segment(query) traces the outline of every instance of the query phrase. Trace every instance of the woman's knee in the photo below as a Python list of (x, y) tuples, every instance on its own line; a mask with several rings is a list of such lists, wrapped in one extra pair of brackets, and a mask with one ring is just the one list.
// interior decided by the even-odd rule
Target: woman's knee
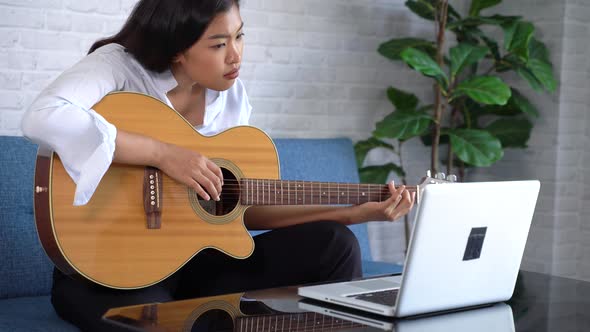
[(357, 238), (353, 232), (346, 226), (335, 222), (318, 222), (316, 231), (321, 237), (320, 241), (323, 241), (324, 245), (323, 260), (326, 265), (335, 264), (329, 273), (328, 279), (346, 279), (358, 277), (362, 276), (361, 259), (361, 249)]

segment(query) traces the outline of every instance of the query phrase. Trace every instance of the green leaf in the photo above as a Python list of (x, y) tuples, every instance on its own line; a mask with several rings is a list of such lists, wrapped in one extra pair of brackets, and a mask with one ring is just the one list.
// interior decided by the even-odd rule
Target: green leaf
[(389, 114), (381, 121), (376, 124), (376, 128), (373, 134), (375, 137), (382, 138), (393, 138), (403, 140), (416, 136), (422, 135), (428, 128), (433, 118), (424, 111), (410, 111), (398, 110)]
[(399, 90), (393, 87), (389, 87), (387, 90), (387, 95), (389, 100), (390, 100), (397, 110), (415, 110), (418, 104), (418, 98), (414, 94), (405, 92), (406, 91)]
[(529, 58), (532, 59), (536, 59), (549, 63), (551, 63), (549, 56), (549, 52), (545, 44), (533, 37), (530, 41), (529, 46)]
[(525, 119), (516, 119), (504, 118), (497, 120), (485, 128), (485, 129), (501, 141), (502, 147), (506, 148), (510, 147), (519, 148), (526, 148), (533, 126), (529, 120)]
[(459, 159), (468, 164), (480, 167), (485, 167), (491, 165), (503, 157), (503, 150), (500, 140), (485, 130), (475, 129), (454, 129), (448, 133), (453, 151)]
[(462, 43), (450, 49), (451, 59), (451, 74), (453, 78), (457, 76), (464, 68), (478, 61), (484, 57), (488, 53), (489, 49), (486, 47), (472, 45), (470, 44)]
[(531, 59), (527, 65), (528, 68), (543, 86), (546, 90), (551, 92), (555, 91), (556, 87), (557, 87), (557, 83), (553, 75), (553, 70), (551, 64), (538, 59)]
[(460, 83), (455, 89), (454, 98), (464, 95), (468, 96), (479, 103), (503, 105), (507, 102), (510, 97), (511, 93), (509, 86), (504, 83), (499, 77), (491, 76), (477, 76)]
[(512, 116), (517, 115), (524, 114), (535, 117), (539, 117), (539, 114), (535, 107), (530, 103), (530, 101), (517, 90), (513, 88), (511, 90), (511, 97), (506, 105), (498, 106), (500, 105), (488, 105), (483, 108), (482, 111), (487, 114), (493, 114), (501, 116)]
[(523, 79), (529, 83), (529, 84), (535, 91), (540, 92), (543, 90), (543, 84), (527, 66), (527, 64), (522, 61), (515, 56), (509, 54), (504, 57), (502, 61), (502, 65), (508, 69), (510, 68), (516, 71)]
[(534, 32), (534, 26), (529, 22), (518, 21), (510, 24), (503, 25), (504, 33), (504, 37), (505, 49), (510, 52), (518, 56), (526, 62), (529, 58), (529, 44)]
[(390, 173), (394, 172), (400, 177), (405, 177), (406, 175), (404, 171), (401, 167), (397, 165), (392, 163), (382, 165), (374, 166), (370, 166), (364, 167), (359, 170), (359, 175), (361, 182), (366, 183), (382, 184), (387, 182)]
[(410, 47), (422, 50), (424, 52), (432, 56), (436, 55), (436, 50), (433, 42), (427, 40), (415, 38), (401, 38), (397, 39), (393, 39), (381, 44), (378, 48), (378, 53), (389, 59), (394, 60), (401, 60), (401, 52)]
[(517, 66), (516, 69), (517, 73), (524, 79), (528, 82), (532, 89), (540, 93), (543, 89), (543, 85), (530, 69), (523, 66)]
[(419, 16), (425, 19), (430, 20), (434, 20), (435, 7), (431, 1), (427, 1), (419, 0), (416, 1), (412, 0), (408, 0), (405, 4), (410, 10)]
[(523, 113), (538, 118), (539, 116), (539, 112), (531, 102), (516, 89), (512, 87), (512, 94), (509, 103), (513, 105), (517, 108)]
[[(405, 4), (410, 10), (419, 16), (425, 19), (433, 21), (435, 13), (435, 8), (439, 0), (408, 0)], [(448, 7), (448, 16), (447, 21), (452, 22), (456, 20), (461, 18), (458, 12), (449, 4)]]
[(479, 16), (481, 10), (494, 6), (500, 3), (503, 0), (472, 0), (471, 5), (469, 12), (469, 16)]
[(374, 137), (370, 137), (369, 139), (362, 141), (357, 142), (354, 146), (355, 153), (357, 164), (359, 167), (363, 165), (365, 158), (369, 151), (375, 148), (385, 148), (394, 151), (394, 147), (390, 144), (380, 140)]
[(414, 48), (408, 48), (401, 52), (402, 59), (409, 65), (414, 69), (418, 71), (424, 75), (436, 78), (439, 83), (442, 83), (444, 87), (448, 86), (448, 80), (447, 76), (433, 59), (425, 53), (421, 51)]

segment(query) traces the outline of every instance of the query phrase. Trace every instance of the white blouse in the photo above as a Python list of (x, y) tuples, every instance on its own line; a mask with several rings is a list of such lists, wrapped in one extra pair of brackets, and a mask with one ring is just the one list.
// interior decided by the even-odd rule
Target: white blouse
[[(147, 70), (130, 54), (126, 52), (123, 46), (116, 44), (108, 44), (98, 49), (64, 72), (39, 95), (24, 115), (22, 122), (22, 133), (40, 146), (40, 152), (46, 155), (51, 151), (55, 151), (59, 156), (66, 170), (77, 185), (73, 205), (84, 205), (89, 201), (100, 181), (112, 162), (115, 148), (116, 128), (91, 108), (107, 94), (114, 91), (130, 91), (144, 93), (160, 99), (172, 108), (173, 106), (165, 94), (176, 87), (177, 83), (170, 70), (160, 73)], [(247, 125), (252, 109), (242, 82), (238, 79), (230, 89), (220, 92), (207, 89), (205, 117), (202, 125), (195, 128), (203, 135), (213, 135), (237, 125)]]

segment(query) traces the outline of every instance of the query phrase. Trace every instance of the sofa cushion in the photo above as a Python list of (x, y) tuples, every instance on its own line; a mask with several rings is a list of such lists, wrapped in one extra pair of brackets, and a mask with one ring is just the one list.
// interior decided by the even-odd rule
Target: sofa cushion
[(52, 265), (40, 245), (34, 222), (33, 201), (33, 179), (37, 147), (22, 137), (0, 136), (0, 146), (2, 150), (0, 154), (0, 261), (2, 265), (0, 272), (0, 298), (48, 294), (50, 289)]
[(385, 275), (402, 273), (403, 269), (402, 265), (387, 262), (373, 261), (363, 261), (363, 277), (368, 277), (380, 275)]
[[(286, 180), (296, 180), (359, 183), (358, 171), (352, 141), (347, 138), (336, 138), (334, 139), (274, 139), (280, 159), (281, 179)], [(367, 224), (351, 225), (350, 228), (355, 234), (359, 241), (363, 260), (371, 261)]]
[(0, 331), (23, 332), (29, 332), (40, 331), (49, 332), (53, 331), (57, 332), (80, 331), (72, 325), (60, 319), (55, 312), (50, 301), (50, 296), (37, 296), (35, 297), (24, 297), (0, 300)]

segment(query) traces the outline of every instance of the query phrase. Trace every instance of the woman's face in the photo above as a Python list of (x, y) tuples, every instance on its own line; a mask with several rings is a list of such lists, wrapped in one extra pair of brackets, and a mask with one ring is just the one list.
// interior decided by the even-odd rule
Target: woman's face
[(179, 84), (196, 84), (213, 90), (222, 91), (229, 89), (234, 83), (239, 74), (239, 70), (242, 58), (243, 46), (243, 23), (238, 8), (235, 4), (229, 11), (217, 15), (213, 20), (199, 40), (188, 49), (177, 56), (174, 61), (173, 72)]

